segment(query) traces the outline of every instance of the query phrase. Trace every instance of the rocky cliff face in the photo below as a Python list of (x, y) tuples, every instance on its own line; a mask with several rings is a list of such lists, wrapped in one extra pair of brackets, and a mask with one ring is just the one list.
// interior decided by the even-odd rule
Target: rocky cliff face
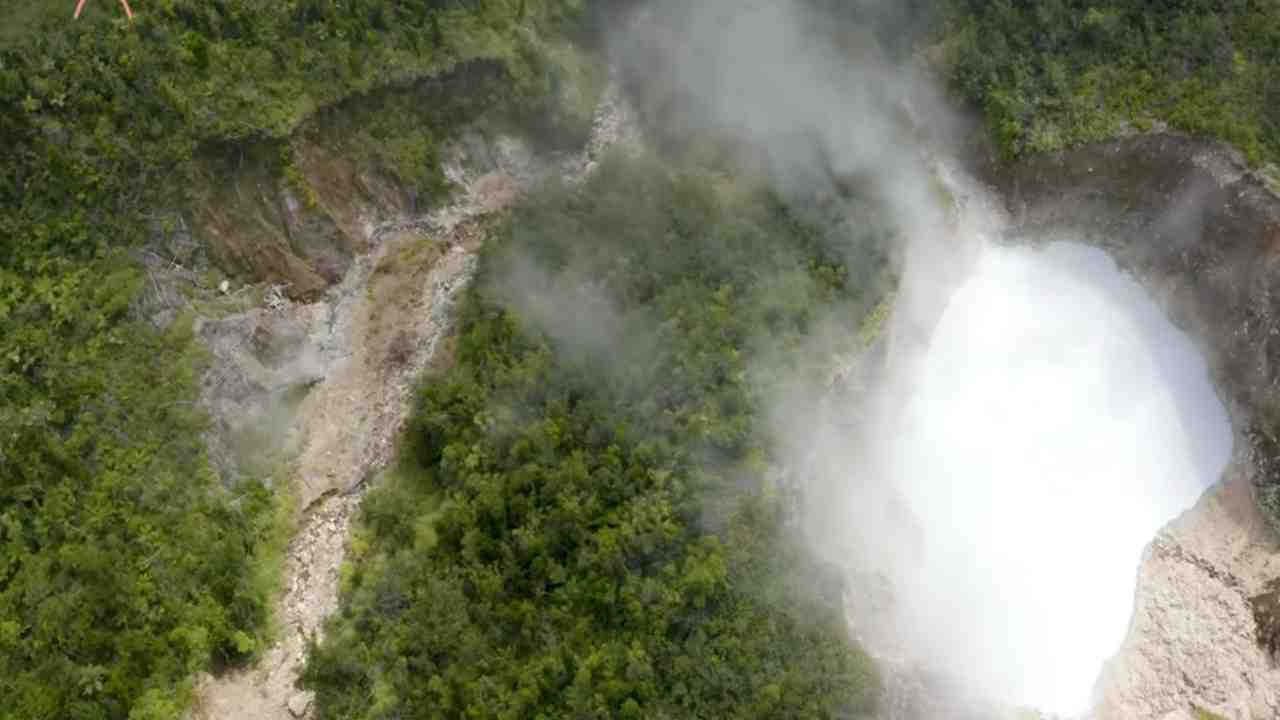
[[(603, 73), (568, 78), (543, 100), (542, 112), (528, 116), (530, 108), (494, 100), (512, 95), (510, 72), (500, 62), (474, 61), (406, 86), (393, 86), (351, 98), (316, 113), (286, 138), (247, 139), (237, 143), (202, 147), (191, 177), (189, 214), (192, 235), (213, 264), (239, 282), (277, 284), (291, 300), (312, 301), (346, 277), (357, 259), (377, 249), (369, 243), (378, 221), (419, 217), (446, 200), (454, 181), (436, 170), (451, 151), (444, 140), (467, 126), (524, 126), (542, 145), (570, 152), (588, 140)], [(472, 141), (470, 150), (484, 156), (486, 149)], [(585, 57), (573, 62), (586, 67)]]
[(1234, 427), (1234, 453), (1220, 484), (1161, 532), (1146, 550), (1138, 575), (1134, 612), (1125, 644), (1105, 668), (1097, 688), (1099, 716), (1105, 720), (1193, 718), (1199, 709), (1237, 720), (1280, 717), (1280, 673), (1271, 654), (1276, 644), (1274, 580), (1280, 575), (1280, 294), (1280, 197), (1227, 146), (1173, 134), (1157, 133), (1030, 160), (1011, 167), (988, 167), (988, 179), (1002, 190), (1013, 216), (1013, 229), (1044, 238), (1068, 228), (1109, 251), (1118, 263), (1144, 284), (1173, 320), (1199, 344)]

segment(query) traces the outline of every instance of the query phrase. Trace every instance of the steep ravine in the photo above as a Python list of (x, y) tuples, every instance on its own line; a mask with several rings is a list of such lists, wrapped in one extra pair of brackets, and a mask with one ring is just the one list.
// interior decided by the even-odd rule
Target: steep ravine
[[(263, 427), (272, 450), (288, 458), (298, 510), (297, 529), (287, 551), (281, 595), (274, 611), (278, 627), (275, 642), (253, 667), (200, 679), (194, 716), (199, 720), (283, 720), (311, 716), (312, 695), (296, 688), (308, 641), (320, 635), (325, 617), (337, 609), (339, 576), (353, 519), (367, 487), (391, 461), (396, 437), (409, 411), (413, 386), (429, 368), (446, 364), (454, 305), (475, 271), (476, 253), (488, 230), (486, 223), (534, 184), (553, 177), (572, 183), (582, 180), (610, 146), (638, 143), (635, 129), (616, 84), (610, 84), (597, 108), (588, 145), (577, 153), (543, 156), (520, 138), (465, 132), (447, 148), (444, 170), (455, 191), (449, 202), (420, 217), (402, 217), (382, 222), (365, 217), (367, 253), (355, 257), (344, 277), (317, 302), (298, 305), (280, 294), (269, 295), (266, 306), (197, 325), (214, 358), (205, 379), (202, 400), (215, 417), (215, 445), (232, 445), (229, 436)], [(287, 402), (290, 393), (303, 395), (299, 401)]]

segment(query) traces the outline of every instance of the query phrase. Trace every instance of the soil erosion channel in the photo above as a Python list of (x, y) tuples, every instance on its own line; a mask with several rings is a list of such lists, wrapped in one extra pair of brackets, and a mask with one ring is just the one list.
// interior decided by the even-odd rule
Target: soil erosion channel
[[(253, 667), (202, 680), (197, 691), (196, 720), (288, 720), (313, 716), (312, 694), (295, 687), (308, 641), (321, 635), (325, 618), (337, 609), (339, 578), (352, 522), (367, 486), (391, 461), (397, 436), (409, 411), (413, 387), (427, 369), (447, 362), (446, 340), (452, 329), (456, 303), (474, 275), (479, 248), (487, 231), (485, 218), (508, 207), (532, 187), (550, 179), (575, 184), (587, 176), (610, 147), (635, 148), (640, 138), (616, 82), (609, 84), (597, 108), (587, 146), (574, 153), (538, 154), (522, 139), (509, 136), (486, 137), (469, 130), (447, 148), (443, 169), (456, 191), (450, 201), (423, 216), (369, 224), (369, 253), (358, 258), (324, 301), (300, 306), (278, 298), (273, 306), (202, 324), (201, 335), (215, 357), (203, 400), (217, 418), (247, 413), (260, 406), (272, 408), (272, 388), (296, 385), (299, 378), (312, 388), (286, 421), (288, 428), (280, 443), (297, 453), (292, 462), (296, 492), (303, 510), (285, 560), (283, 591), (277, 604), (278, 636)], [(268, 369), (253, 350), (256, 328), (270, 327), (272, 338), (287, 338)]]

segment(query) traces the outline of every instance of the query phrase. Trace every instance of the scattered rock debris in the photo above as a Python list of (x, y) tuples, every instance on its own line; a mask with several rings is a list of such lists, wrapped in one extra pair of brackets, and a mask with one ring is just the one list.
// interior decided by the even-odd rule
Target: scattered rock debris
[[(255, 666), (198, 681), (193, 720), (286, 720), (311, 717), (314, 695), (296, 687), (309, 640), (321, 638), (324, 619), (337, 609), (339, 577), (353, 518), (372, 478), (391, 461), (396, 437), (409, 411), (413, 386), (438, 357), (452, 328), (455, 306), (474, 274), (486, 216), (507, 208), (532, 187), (552, 177), (571, 184), (585, 179), (608, 147), (638, 148), (639, 136), (616, 82), (612, 82), (600, 101), (588, 146), (581, 152), (543, 158), (517, 137), (488, 138), (468, 131), (447, 149), (444, 173), (457, 191), (449, 203), (423, 217), (366, 225), (369, 252), (354, 259), (344, 278), (318, 303), (294, 304), (281, 286), (269, 287), (262, 306), (223, 319), (200, 322), (197, 330), (214, 357), (202, 387), (202, 401), (216, 421), (209, 443), (224, 477), (236, 474), (236, 439), (259, 429), (263, 443), (292, 458), (289, 468), (299, 506), (298, 529), (287, 551), (283, 592), (277, 604), (278, 637)], [(433, 245), (430, 263), (397, 262), (425, 243)], [(281, 408), (280, 397), (287, 389), (303, 388), (297, 407)]]

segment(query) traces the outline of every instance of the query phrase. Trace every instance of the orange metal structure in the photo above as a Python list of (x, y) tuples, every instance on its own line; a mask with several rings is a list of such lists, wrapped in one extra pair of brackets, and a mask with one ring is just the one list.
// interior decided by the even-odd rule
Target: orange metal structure
[[(78, 0), (74, 14), (74, 19), (78, 19), (80, 16), (86, 4), (87, 0)], [(128, 18), (131, 20), (133, 19), (133, 14), (130, 6), (127, 0), (120, 0), (121, 4), (123, 7)]]

